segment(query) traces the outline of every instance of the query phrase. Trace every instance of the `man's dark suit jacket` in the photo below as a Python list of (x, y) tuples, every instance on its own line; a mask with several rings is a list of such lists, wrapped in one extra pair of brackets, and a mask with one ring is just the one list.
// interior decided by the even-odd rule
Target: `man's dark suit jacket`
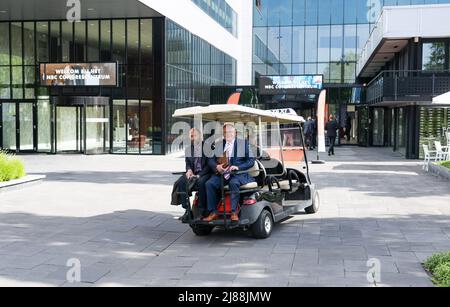
[(208, 162), (209, 162), (209, 160), (206, 156), (203, 149), (204, 143), (202, 143), (202, 153), (201, 162), (202, 170), (199, 174), (195, 174), (195, 158), (194, 144), (191, 145), (190, 150), (186, 149), (185, 156), (186, 156), (185, 160), (186, 164), (186, 172), (191, 169), (194, 173), (194, 175), (197, 175), (201, 177), (210, 174), (211, 172)]

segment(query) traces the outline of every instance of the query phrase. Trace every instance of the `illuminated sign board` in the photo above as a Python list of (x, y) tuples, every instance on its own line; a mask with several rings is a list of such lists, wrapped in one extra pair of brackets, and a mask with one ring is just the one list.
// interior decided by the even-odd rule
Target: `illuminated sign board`
[(114, 87), (118, 86), (117, 71), (117, 63), (112, 62), (110, 63), (40, 63), (40, 82), (42, 86), (54, 87), (79, 86), (109, 86)]
[(303, 92), (312, 91), (319, 91), (323, 89), (323, 75), (297, 75), (293, 76), (260, 76), (260, 94), (264, 95), (268, 95), (297, 94), (301, 91)]

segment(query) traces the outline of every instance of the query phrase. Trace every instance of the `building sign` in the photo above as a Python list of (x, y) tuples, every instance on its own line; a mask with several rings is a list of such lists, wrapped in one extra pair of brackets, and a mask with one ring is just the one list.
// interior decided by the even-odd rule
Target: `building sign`
[(42, 63), (40, 66), (40, 81), (42, 86), (88, 86), (118, 86), (117, 73), (117, 63)]
[(277, 114), (288, 115), (298, 116), (297, 112), (291, 108), (286, 108), (288, 109), (273, 109), (269, 111)]
[(318, 91), (322, 90), (323, 86), (323, 75), (298, 75), (294, 76), (260, 76), (260, 94), (265, 95), (298, 94), (300, 90), (303, 92), (310, 90)]

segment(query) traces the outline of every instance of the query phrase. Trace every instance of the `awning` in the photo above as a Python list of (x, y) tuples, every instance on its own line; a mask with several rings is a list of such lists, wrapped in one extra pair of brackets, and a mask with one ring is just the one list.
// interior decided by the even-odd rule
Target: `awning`
[(432, 104), (435, 105), (450, 105), (450, 92), (448, 92), (444, 94), (433, 98), (433, 100)]

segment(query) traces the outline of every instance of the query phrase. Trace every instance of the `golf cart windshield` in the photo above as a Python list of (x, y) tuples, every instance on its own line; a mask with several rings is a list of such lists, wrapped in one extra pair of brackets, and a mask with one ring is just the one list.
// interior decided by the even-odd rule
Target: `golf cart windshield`
[(217, 128), (226, 123), (231, 123), (235, 124), (238, 132), (238, 137), (249, 141), (250, 147), (253, 148), (256, 157), (266, 160), (275, 159), (288, 166), (298, 168), (301, 162), (305, 167), (305, 151), (303, 134), (301, 129), (301, 125), (304, 121), (303, 117), (295, 115), (278, 113), (236, 105), (214, 105), (206, 107), (197, 107), (182, 109), (175, 111), (173, 117), (188, 120), (195, 120), (203, 122), (217, 122)]

